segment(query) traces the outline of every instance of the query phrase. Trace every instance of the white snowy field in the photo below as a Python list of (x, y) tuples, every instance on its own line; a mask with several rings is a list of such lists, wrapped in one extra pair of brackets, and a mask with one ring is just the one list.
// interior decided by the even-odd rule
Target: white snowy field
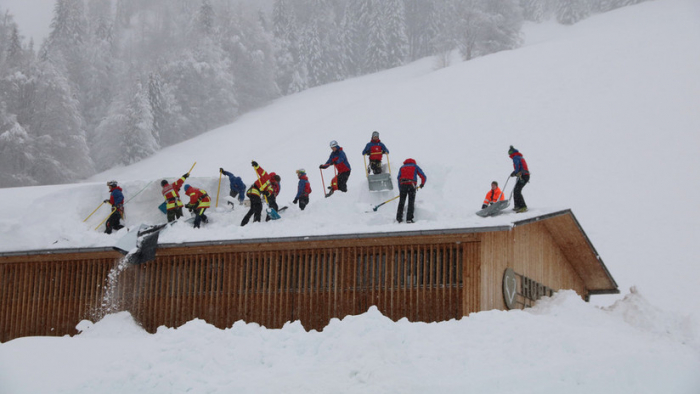
[[(128, 226), (166, 221), (156, 207), (162, 201), (158, 183), (164, 177), (172, 181), (197, 162), (188, 183), (216, 193), (219, 166), (241, 176), (248, 185), (255, 180), (250, 160), (283, 177), (279, 205), (290, 205), (282, 220), (239, 227), (244, 207), (224, 208), (228, 182), (224, 179), (218, 207), (209, 214), (213, 223), (197, 231), (180, 222), (161, 235), (161, 243), (210, 240), (379, 232), (498, 225), (564, 208), (571, 208), (623, 292), (618, 296), (595, 296), (589, 305), (567, 292), (524, 312), (480, 312), (458, 321), (433, 324), (391, 323), (374, 311), (334, 322), (322, 332), (305, 333), (297, 323), (276, 331), (240, 322), (228, 330), (219, 330), (198, 321), (151, 335), (140, 330), (123, 313), (94, 324), (82, 323), (83, 333), (73, 338), (23, 338), (0, 345), (0, 393), (71, 392), (230, 392), (240, 388), (248, 392), (540, 392), (549, 388), (561, 392), (658, 393), (700, 393), (700, 291), (697, 286), (700, 269), (700, 205), (697, 201), (700, 131), (700, 2), (692, 0), (657, 0), (592, 17), (571, 27), (548, 24), (526, 26), (526, 46), (436, 70), (430, 58), (400, 68), (317, 88), (279, 100), (224, 127), (165, 150), (137, 164), (108, 171), (80, 184), (0, 190), (7, 207), (0, 217), (0, 252), (113, 245), (125, 229), (111, 237), (93, 229), (110, 212), (104, 206), (84, 224), (83, 220), (107, 197), (106, 180), (117, 179), (125, 190)], [(375, 129), (389, 149), (394, 175), (405, 158), (415, 158), (429, 179), (417, 196), (416, 224), (395, 224), (396, 201), (372, 211), (372, 207), (396, 194), (367, 192), (361, 152)], [(513, 168), (506, 152), (511, 143), (524, 154), (533, 176), (524, 193), (530, 213), (483, 219), (475, 215), (493, 179), (503, 184)], [(331, 138), (341, 143), (353, 167), (348, 193), (324, 199), (318, 165), (327, 160)], [(296, 191), (295, 169), (306, 168), (313, 188), (310, 205), (303, 212), (290, 203)], [(324, 171), (327, 186), (333, 170)]]

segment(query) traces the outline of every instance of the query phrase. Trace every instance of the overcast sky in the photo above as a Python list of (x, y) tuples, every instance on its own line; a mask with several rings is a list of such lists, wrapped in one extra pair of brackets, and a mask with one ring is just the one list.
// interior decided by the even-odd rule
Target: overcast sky
[(0, 10), (4, 11), (8, 10), (13, 14), (22, 35), (28, 40), (30, 37), (34, 38), (36, 49), (41, 44), (44, 39), (48, 35), (54, 6), (56, 0), (0, 0)]

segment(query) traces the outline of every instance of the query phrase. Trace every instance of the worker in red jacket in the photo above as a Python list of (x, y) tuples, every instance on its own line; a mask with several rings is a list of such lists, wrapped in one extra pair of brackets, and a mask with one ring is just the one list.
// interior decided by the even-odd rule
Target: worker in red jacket
[(262, 211), (262, 199), (265, 198), (271, 209), (279, 210), (276, 201), (276, 197), (279, 192), (279, 188), (280, 176), (274, 173), (268, 173), (255, 161), (250, 162), (257, 174), (258, 178), (250, 187), (246, 193), (251, 203), (250, 209), (241, 222), (241, 226), (245, 226), (253, 216), (253, 222), (260, 222)]
[(509, 156), (513, 162), (514, 170), (511, 174), (511, 177), (517, 177), (518, 179), (513, 191), (514, 205), (514, 210), (516, 213), (527, 212), (527, 206), (522, 195), (522, 190), (529, 181), (530, 179), (530, 174), (527, 163), (521, 153), (511, 145), (508, 151)]
[(366, 146), (363, 151), (363, 155), (369, 155), (370, 167), (367, 172), (371, 171), (375, 174), (380, 174), (382, 171), (382, 166), (381, 162), (384, 154), (388, 154), (389, 151), (385, 145), (380, 141), (378, 132), (375, 130), (372, 134), (371, 140)]
[(199, 228), (201, 222), (208, 223), (208, 218), (204, 213), (211, 205), (211, 199), (206, 191), (186, 184), (184, 186), (185, 194), (190, 197), (189, 203), (184, 206), (195, 214), (194, 228)]
[(347, 192), (347, 182), (351, 172), (351, 168), (345, 153), (343, 152), (343, 148), (338, 145), (337, 141), (334, 140), (330, 142), (330, 147), (332, 151), (326, 163), (320, 165), (319, 168), (323, 169), (327, 168), (333, 164), (338, 173), (338, 178), (337, 182), (339, 191)]
[(166, 202), (167, 220), (171, 222), (183, 216), (182, 208), (183, 204), (180, 199), (179, 192), (186, 178), (190, 175), (187, 173), (171, 184), (166, 180), (161, 180), (162, 194)]
[(298, 185), (297, 193), (293, 201), (294, 205), (298, 203), (301, 210), (304, 210), (306, 206), (309, 202), (309, 195), (312, 190), (305, 169), (301, 168), (296, 171), (299, 180)]
[(110, 194), (110, 198), (104, 201), (104, 203), (109, 203), (113, 207), (110, 215), (106, 222), (106, 226), (105, 233), (110, 235), (113, 231), (117, 231), (124, 227), (124, 226), (120, 224), (120, 220), (124, 217), (124, 196), (121, 187), (118, 186), (117, 181), (112, 181), (107, 182)]
[[(427, 178), (421, 168), (417, 165), (415, 160), (411, 158), (404, 160), (404, 165), (399, 169), (398, 179), (400, 194), (399, 204), (396, 217), (397, 222), (401, 223), (403, 218), (403, 213), (406, 197), (408, 197), (408, 205), (406, 217), (406, 223), (414, 223), (414, 205), (416, 190), (418, 188), (423, 188), (426, 182)], [(417, 180), (419, 176), (421, 180), (420, 186), (417, 185)]]
[(494, 203), (498, 201), (503, 201), (504, 199), (503, 194), (496, 181), (491, 182), (491, 190), (488, 192), (482, 205), (482, 209), (483, 209)]

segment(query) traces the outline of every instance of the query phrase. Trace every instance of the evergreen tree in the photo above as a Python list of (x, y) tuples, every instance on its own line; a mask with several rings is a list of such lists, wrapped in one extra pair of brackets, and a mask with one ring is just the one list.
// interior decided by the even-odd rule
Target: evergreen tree
[(571, 25), (587, 17), (590, 13), (589, 5), (586, 0), (559, 0), (556, 15), (557, 21), (562, 24)]
[(364, 71), (371, 73), (386, 69), (389, 65), (388, 46), (384, 20), (385, 22), (385, 15), (382, 7), (379, 6), (379, 3), (372, 3), (372, 11), (369, 15), (368, 36), (367, 46), (365, 50), (365, 58)]
[(197, 18), (197, 26), (198, 30), (202, 35), (207, 36), (212, 36), (214, 33), (214, 10), (209, 0), (203, 0), (199, 10)]
[(69, 81), (50, 61), (43, 61), (38, 64), (32, 77), (34, 81), (33, 104), (26, 128), (35, 137), (37, 145), (36, 149), (40, 159), (36, 167), (40, 170), (33, 176), (42, 184), (48, 183), (53, 184), (74, 181), (85, 177), (94, 173), (94, 165), (91, 159), (79, 106), (79, 102), (74, 98)]
[(0, 101), (0, 169), (0, 187), (13, 187), (35, 185), (39, 183), (30, 175), (33, 171), (34, 164), (33, 147), (33, 142), (31, 137), (21, 125), (16, 121), (15, 117), (8, 114), (6, 110), (4, 102)]
[(405, 12), (403, 0), (386, 0), (383, 2), (385, 23), (384, 21), (387, 58), (387, 67), (396, 67), (402, 65), (407, 57), (408, 45), (408, 40), (406, 34), (406, 25)]
[(140, 81), (136, 83), (134, 94), (129, 103), (127, 110), (126, 128), (124, 132), (122, 143), (122, 147), (124, 154), (124, 164), (131, 164), (136, 162), (151, 155), (160, 149), (157, 130), (154, 129), (154, 118), (149, 100), (147, 88), (144, 88)]
[(434, 21), (437, 15), (437, 8), (436, 3), (422, 0), (405, 0), (406, 31), (408, 50), (408, 58), (411, 60), (416, 60), (423, 57), (432, 55), (435, 52), (432, 43), (437, 34)]

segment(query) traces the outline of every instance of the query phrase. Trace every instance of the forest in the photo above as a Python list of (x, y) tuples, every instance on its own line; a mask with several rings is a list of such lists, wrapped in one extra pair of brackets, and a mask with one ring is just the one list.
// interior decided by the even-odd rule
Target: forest
[(0, 10), (0, 188), (74, 182), (113, 167), (132, 164), (160, 150), (236, 120), (241, 115), (285, 95), (293, 94), (313, 87), (399, 66), (421, 58), (434, 56), (436, 68), (448, 66), (451, 55), (456, 50), (464, 61), (522, 45), (522, 24), (550, 20), (569, 25), (595, 14), (644, 1), (638, 0), (282, 0), (252, 2), (230, 0), (56, 0), (49, 35), (39, 44), (25, 38), (9, 10)]

